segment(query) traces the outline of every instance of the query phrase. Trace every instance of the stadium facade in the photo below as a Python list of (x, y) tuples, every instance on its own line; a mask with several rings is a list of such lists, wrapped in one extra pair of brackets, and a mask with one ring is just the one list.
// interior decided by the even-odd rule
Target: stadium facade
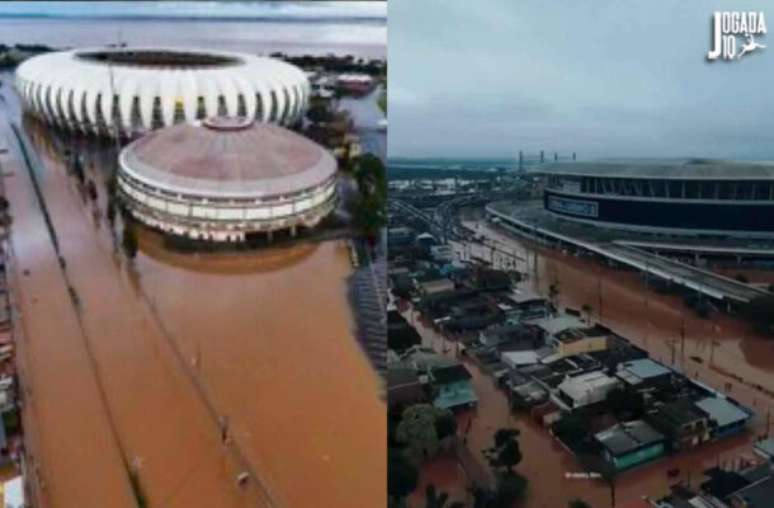
[(336, 161), (326, 149), (289, 130), (275, 125), (258, 123), (249, 118), (216, 117), (192, 123), (185, 123), (152, 132), (129, 144), (119, 156), (118, 187), (120, 197), (135, 218), (153, 228), (179, 236), (199, 240), (227, 242), (242, 242), (258, 235), (272, 236), (275, 231), (288, 230), (293, 236), (299, 227), (314, 227), (336, 207)]
[(216, 116), (248, 117), (261, 122), (292, 125), (302, 117), (308, 102), (310, 87), (306, 74), (295, 66), (276, 59), (237, 53), (159, 48), (102, 48), (52, 52), (31, 58), (20, 65), (16, 72), (15, 84), (24, 108), (47, 123), (71, 130), (107, 136), (131, 137), (156, 129)]
[(545, 175), (544, 206), (547, 211), (563, 219), (613, 228), (660, 234), (713, 236), (774, 237), (774, 162), (747, 162), (693, 159), (677, 161), (616, 161), (546, 164), (538, 171)]

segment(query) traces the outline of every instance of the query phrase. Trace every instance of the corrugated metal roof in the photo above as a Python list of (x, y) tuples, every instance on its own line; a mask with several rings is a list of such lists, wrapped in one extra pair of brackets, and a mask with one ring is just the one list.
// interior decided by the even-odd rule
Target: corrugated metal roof
[(709, 418), (717, 423), (718, 426), (722, 427), (748, 419), (750, 415), (734, 404), (724, 398), (718, 397), (708, 397), (696, 402), (695, 405), (708, 414)]

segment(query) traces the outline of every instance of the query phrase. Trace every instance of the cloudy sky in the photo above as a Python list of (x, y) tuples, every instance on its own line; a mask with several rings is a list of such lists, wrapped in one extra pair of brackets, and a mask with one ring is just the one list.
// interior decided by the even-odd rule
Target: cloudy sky
[(312, 17), (325, 18), (344, 17), (368, 19), (384, 19), (386, 15), (386, 4), (379, 2), (355, 1), (268, 1), (264, 2), (242, 1), (107, 1), (103, 2), (85, 1), (61, 2), (42, 1), (38, 2), (20, 1), (3, 2), (0, 6), (0, 16), (47, 17), (95, 17), (112, 16), (209, 17), (238, 18), (307, 18)]
[(687, 156), (756, 159), (774, 159), (774, 32), (758, 41), (771, 47), (734, 62), (707, 62), (705, 58), (710, 45), (710, 22), (713, 10), (762, 10), (774, 31), (774, 4), (765, 1), (645, 0), (627, 3), (616, 0), (489, 0), (485, 4), (466, 0), (389, 0), (389, 156), (448, 157), (512, 157), (519, 151), (578, 152), (579, 158), (620, 157), (674, 157)]

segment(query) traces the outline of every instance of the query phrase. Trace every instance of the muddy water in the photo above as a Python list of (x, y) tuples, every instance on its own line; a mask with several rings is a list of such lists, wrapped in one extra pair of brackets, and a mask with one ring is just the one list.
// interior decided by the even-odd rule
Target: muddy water
[[(500, 246), (517, 257), (517, 266), (529, 275), (528, 285), (545, 295), (550, 285), (558, 281), (559, 301), (563, 305), (579, 309), (585, 304), (591, 305), (591, 318), (601, 321), (616, 331), (649, 350), (657, 359), (683, 367), (689, 372), (694, 365), (691, 357), (701, 358), (704, 366), (712, 361), (719, 369), (732, 371), (750, 383), (774, 389), (774, 340), (757, 335), (745, 323), (726, 314), (716, 313), (709, 319), (701, 319), (676, 296), (659, 294), (646, 286), (635, 272), (608, 268), (594, 261), (575, 257), (550, 249), (540, 249), (482, 225), (480, 231), (500, 242)], [(681, 341), (681, 332), (684, 326), (686, 339)]]
[(68, 276), (78, 296), (86, 339), (91, 346), (106, 393), (110, 415), (115, 424), (125, 459), (138, 470), (141, 487), (151, 505), (180, 506), (269, 506), (267, 496), (254, 484), (244, 489), (237, 488), (236, 477), (244, 468), (233, 449), (221, 445), (217, 422), (208, 414), (207, 407), (182, 369), (173, 348), (147, 308), (128, 282), (127, 266), (114, 256), (102, 229), (94, 228), (90, 205), (83, 200), (73, 180), (48, 146), (41, 143), (37, 146), (42, 161), (40, 181), (66, 264)]
[[(36, 476), (40, 478), (39, 489), (33, 489), (33, 499), (45, 506), (62, 508), (90, 506), (135, 507), (120, 449), (111, 428), (109, 416), (100, 396), (98, 381), (90, 363), (81, 329), (67, 293), (67, 289), (25, 169), (18, 162), (18, 155), (9, 142), (11, 150), (0, 162), (5, 175), (5, 186), (14, 220), (14, 233), (11, 240), (14, 259), (14, 272), (8, 274), (22, 321), (15, 333), (20, 372), (24, 381), (24, 421)], [(7, 123), (2, 121), (2, 135), (4, 142), (8, 135)]]
[[(340, 241), (273, 248), (249, 254), (185, 255), (168, 252), (156, 234), (141, 235), (141, 250), (132, 267), (114, 252), (102, 209), (95, 220), (94, 205), (84, 199), (44, 130), (32, 134), (44, 164), (41, 177), (72, 281), (80, 296), (85, 324), (104, 383), (124, 454), (137, 468), (151, 506), (220, 507), (263, 506), (269, 505), (293, 507), (326, 506), (349, 507), (384, 506), (386, 501), (385, 406), (379, 398), (379, 383), (355, 339), (344, 284), (350, 270), (345, 246)], [(268, 497), (254, 480), (245, 488), (236, 487), (235, 477), (244, 470), (254, 471), (269, 492)], [(97, 164), (86, 169), (89, 177), (101, 182), (105, 168)], [(221, 444), (221, 426), (226, 426), (229, 445)]]
[[(508, 266), (512, 263), (530, 276), (524, 285), (545, 295), (550, 284), (558, 282), (560, 304), (578, 309), (586, 303), (592, 306), (592, 316), (651, 352), (654, 357), (683, 368), (687, 374), (728, 393), (756, 411), (757, 415), (748, 433), (653, 463), (620, 476), (616, 484), (617, 502), (636, 499), (646, 494), (657, 495), (667, 493), (669, 484), (665, 470), (680, 468), (682, 481), (699, 482), (703, 470), (716, 464), (733, 461), (743, 453), (750, 454), (750, 444), (756, 436), (766, 432), (766, 413), (774, 411), (774, 399), (750, 385), (758, 384), (774, 390), (774, 347), (770, 341), (750, 333), (744, 324), (728, 316), (714, 316), (712, 321), (697, 318), (677, 297), (661, 295), (646, 289), (634, 273), (604, 268), (593, 262), (572, 257), (550, 250), (542, 250), (482, 225), (478, 232), (498, 241), (498, 249), (509, 253), (492, 256), (488, 247), (456, 247), (463, 257), (475, 256), (494, 261), (496, 266)], [(529, 493), (525, 505), (529, 508), (551, 508), (565, 505), (568, 499), (580, 497), (599, 507), (611, 506), (610, 488), (601, 482), (566, 478), (564, 474), (581, 470), (572, 456), (551, 440), (547, 432), (526, 417), (508, 414), (506, 397), (475, 364), (468, 363), (480, 401), (478, 410), (462, 417), (459, 428), (464, 430), (470, 417), (469, 447), (475, 453), (491, 445), (492, 435), (497, 428), (514, 424), (521, 430), (520, 441), (524, 458), (518, 469), (529, 479)], [(459, 473), (447, 464), (433, 464), (423, 471), (423, 480), (453, 486), (459, 481)], [(454, 347), (432, 330), (420, 326), (420, 332), (426, 343), (454, 355)], [(678, 339), (684, 322), (686, 338), (683, 347)], [(421, 494), (413, 498), (414, 506), (421, 506)], [(602, 314), (598, 313), (601, 278)], [(449, 487), (459, 497), (463, 497), (458, 488)], [(691, 360), (692, 356), (701, 359), (701, 363)]]
[[(339, 242), (327, 242), (320, 245), (304, 244), (234, 257), (253, 267), (253, 272), (226, 273), (227, 256), (206, 257), (194, 263), (168, 252), (164, 261), (144, 254), (137, 261), (141, 290), (146, 291), (170, 333), (176, 338), (231, 423), (234, 438), (264, 467), (273, 484), (282, 492), (290, 507), (323, 506), (354, 507), (385, 505), (385, 456), (386, 428), (384, 404), (378, 400), (379, 382), (353, 338), (350, 312), (346, 303), (344, 279), (350, 272), (346, 246)], [(219, 273), (210, 272), (211, 264), (221, 264)], [(144, 240), (141, 245), (145, 252), (154, 248)]]

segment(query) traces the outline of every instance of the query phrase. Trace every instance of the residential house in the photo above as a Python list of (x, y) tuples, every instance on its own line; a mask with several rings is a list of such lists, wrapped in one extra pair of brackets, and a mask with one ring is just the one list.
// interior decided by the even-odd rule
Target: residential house
[(595, 434), (594, 438), (602, 448), (602, 457), (617, 471), (625, 470), (653, 460), (664, 455), (665, 449), (666, 437), (643, 420), (636, 421), (620, 423), (602, 432)]
[(669, 383), (674, 372), (669, 368), (649, 358), (643, 358), (629, 361), (619, 364), (615, 375), (628, 385), (636, 389), (645, 389), (664, 385)]
[(422, 402), (426, 400), (426, 395), (424, 387), (419, 378), (415, 370), (408, 368), (388, 368), (386, 374), (388, 401), (389, 407), (402, 406), (406, 406)]
[(697, 401), (696, 406), (707, 415), (711, 425), (713, 438), (719, 438), (735, 434), (744, 430), (752, 415), (750, 411), (729, 399), (718, 394), (717, 396), (710, 396)]
[(430, 371), (430, 381), (434, 391), (433, 405), (442, 409), (451, 409), (463, 407), (472, 407), (476, 405), (478, 400), (471, 381), (471, 375), (463, 365), (458, 363), (454, 365), (435, 368)]
[(617, 378), (609, 376), (601, 371), (593, 371), (573, 377), (567, 377), (559, 384), (557, 388), (555, 401), (560, 405), (570, 409), (574, 409), (601, 402), (605, 400), (609, 392), (620, 386), (620, 382)]
[(646, 419), (652, 425), (667, 436), (672, 450), (683, 450), (692, 448), (711, 439), (710, 425), (707, 415), (696, 407), (692, 401), (687, 399), (682, 399), (658, 406), (649, 412)]
[(555, 348), (557, 353), (560, 357), (564, 357), (597, 351), (601, 351), (607, 349), (607, 340), (611, 333), (609, 329), (600, 325), (596, 325), (591, 327), (573, 327), (565, 329), (553, 334), (549, 341)]

